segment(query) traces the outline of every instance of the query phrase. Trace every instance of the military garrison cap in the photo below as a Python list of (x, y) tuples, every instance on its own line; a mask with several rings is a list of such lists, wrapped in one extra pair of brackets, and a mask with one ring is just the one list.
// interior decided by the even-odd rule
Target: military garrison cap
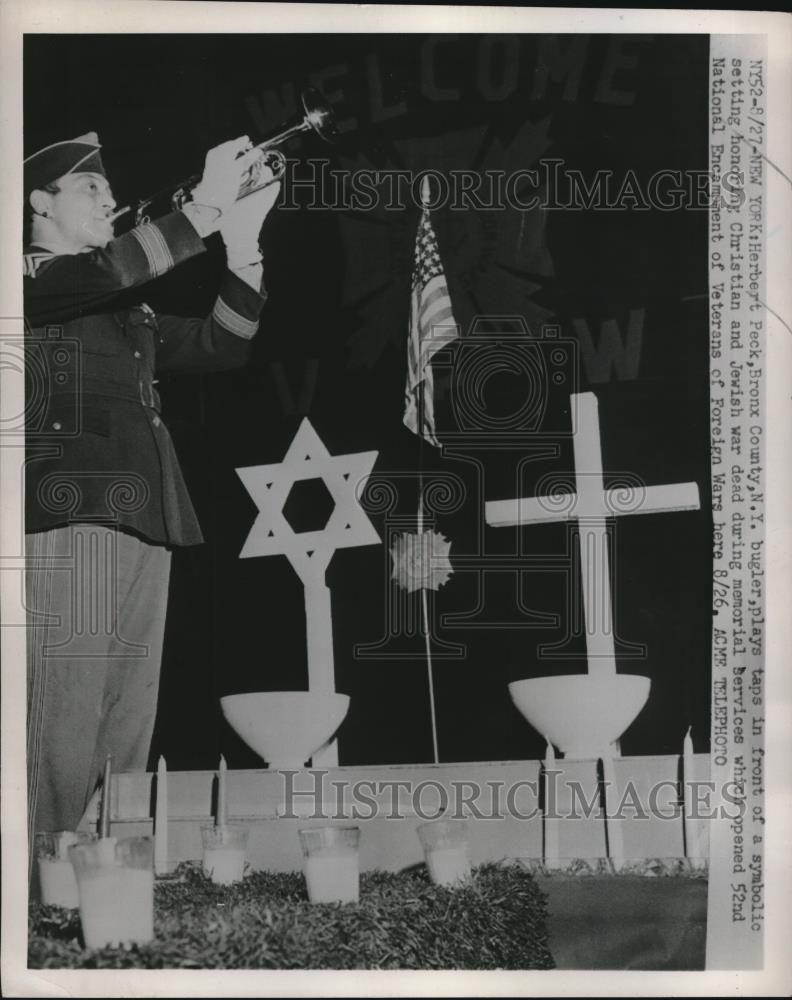
[(36, 152), (24, 160), (24, 185), (26, 198), (32, 191), (43, 188), (66, 174), (82, 172), (91, 172), (106, 176), (100, 154), (101, 147), (96, 132), (90, 132), (76, 138), (51, 144)]

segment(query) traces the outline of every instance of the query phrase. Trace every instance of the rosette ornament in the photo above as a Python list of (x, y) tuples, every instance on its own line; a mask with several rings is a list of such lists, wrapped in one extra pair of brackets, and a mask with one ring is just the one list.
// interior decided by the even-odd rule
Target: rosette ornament
[(405, 533), (397, 536), (390, 550), (393, 563), (392, 579), (402, 588), (410, 592), (422, 589), (435, 590), (446, 584), (453, 572), (449, 557), (451, 542), (438, 532), (428, 530), (420, 533)]

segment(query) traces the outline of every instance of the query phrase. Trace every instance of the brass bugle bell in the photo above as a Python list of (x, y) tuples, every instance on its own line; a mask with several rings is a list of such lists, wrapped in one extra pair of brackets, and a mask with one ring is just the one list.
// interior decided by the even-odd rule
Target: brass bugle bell
[[(280, 126), (278, 131), (253, 147), (261, 151), (261, 156), (249, 167), (238, 192), (237, 201), (280, 179), (285, 172), (286, 158), (278, 147), (302, 133), (313, 132), (325, 141), (332, 143), (338, 138), (338, 131), (334, 115), (322, 94), (314, 88), (307, 88), (301, 93), (302, 113)], [(112, 221), (134, 210), (136, 226), (146, 221), (146, 211), (152, 203), (170, 194), (170, 203), (173, 209), (177, 210), (190, 201), (193, 190), (201, 179), (202, 174), (196, 174), (178, 184), (174, 190), (170, 188), (124, 207), (110, 216)]]

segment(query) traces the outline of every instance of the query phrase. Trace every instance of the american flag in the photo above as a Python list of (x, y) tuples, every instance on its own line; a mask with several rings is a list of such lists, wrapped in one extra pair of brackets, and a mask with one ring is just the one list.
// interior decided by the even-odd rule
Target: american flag
[[(442, 348), (458, 336), (459, 331), (453, 315), (451, 301), (439, 253), (437, 238), (431, 223), (429, 211), (425, 203), (416, 237), (414, 266), (412, 282), (410, 326), (408, 344), (408, 367), (405, 400), (404, 424), (416, 434), (422, 434), (427, 441), (437, 447), (441, 446), (435, 434), (433, 377), (431, 359)], [(419, 420), (422, 396), (423, 419)]]

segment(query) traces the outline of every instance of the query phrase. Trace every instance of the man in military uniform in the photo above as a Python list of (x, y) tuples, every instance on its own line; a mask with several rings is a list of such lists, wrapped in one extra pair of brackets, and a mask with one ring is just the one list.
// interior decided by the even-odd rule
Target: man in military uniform
[[(241, 180), (258, 155), (246, 137), (223, 144), (208, 153), (202, 179), (186, 206), (114, 239), (112, 215), (116, 205), (106, 177), (95, 132), (42, 149), (25, 160), (25, 200), (31, 239), (24, 252), (24, 293), (27, 334), (26, 578), (28, 617), (28, 831), (76, 829), (110, 752), (116, 770), (145, 768), (155, 716), (172, 546), (199, 544), (203, 539), (167, 429), (162, 422), (154, 372), (173, 370), (207, 371), (241, 366), (248, 358), (264, 301), (259, 233), (280, 188), (276, 182), (236, 202)], [(157, 314), (129, 293), (206, 249), (203, 239), (218, 230), (225, 244), (228, 265), (210, 316), (193, 319)]]

